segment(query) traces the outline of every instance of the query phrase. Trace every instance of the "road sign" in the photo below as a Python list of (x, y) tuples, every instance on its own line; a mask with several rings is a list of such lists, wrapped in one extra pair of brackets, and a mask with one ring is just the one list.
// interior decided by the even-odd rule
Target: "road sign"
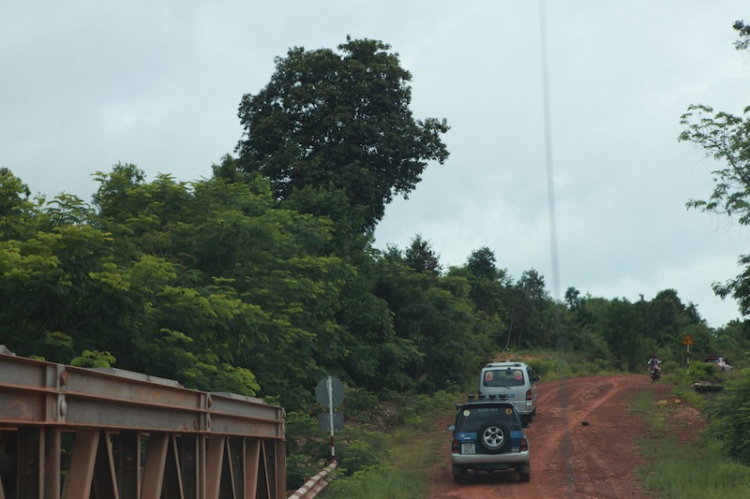
[(334, 414), (334, 407), (340, 406), (343, 401), (345, 389), (343, 383), (336, 378), (329, 376), (320, 381), (316, 387), (316, 397), (318, 402), (329, 409), (329, 413), (324, 415), (319, 415), (319, 423), (321, 426), (327, 421), (330, 432), (331, 444), (331, 456), (335, 459), (335, 449), (334, 430), (343, 428), (343, 414), (340, 413)]
[[(345, 397), (345, 389), (343, 383), (338, 379), (334, 377), (326, 377), (321, 380), (316, 387), (315, 393), (318, 403), (330, 409), (337, 407), (342, 403)], [(330, 393), (329, 395), (328, 380), (330, 380)]]
[(685, 345), (690, 346), (694, 345), (694, 342), (690, 335), (686, 335), (682, 343), (682, 345)]
[[(330, 429), (330, 414), (326, 413), (318, 414), (318, 421), (320, 431), (325, 431)], [(344, 430), (344, 420), (343, 413), (338, 412), (333, 414), (333, 426), (335, 430)]]

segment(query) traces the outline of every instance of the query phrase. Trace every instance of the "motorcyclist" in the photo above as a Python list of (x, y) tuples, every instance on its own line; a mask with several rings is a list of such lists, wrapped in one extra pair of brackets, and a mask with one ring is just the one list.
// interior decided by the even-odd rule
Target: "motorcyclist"
[(652, 354), (651, 358), (648, 363), (649, 367), (649, 372), (656, 374), (659, 378), (660, 376), (661, 369), (660, 367), (661, 361), (658, 359), (656, 354)]

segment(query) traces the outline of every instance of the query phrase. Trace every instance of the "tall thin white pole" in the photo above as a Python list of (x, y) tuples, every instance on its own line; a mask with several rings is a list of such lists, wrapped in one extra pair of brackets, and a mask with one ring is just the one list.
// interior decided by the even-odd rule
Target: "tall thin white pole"
[(334, 413), (332, 391), (332, 380), (331, 376), (328, 376), (327, 381), (327, 385), (329, 404), (329, 424), (330, 428), (331, 450), (331, 454), (332, 458), (335, 458), (334, 433)]

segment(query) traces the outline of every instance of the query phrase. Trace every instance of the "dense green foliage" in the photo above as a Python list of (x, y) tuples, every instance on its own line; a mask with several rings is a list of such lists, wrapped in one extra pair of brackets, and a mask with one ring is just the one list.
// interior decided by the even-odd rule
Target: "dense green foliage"
[(747, 346), (744, 325), (734, 324), (722, 332), (711, 331), (692, 305), (683, 304), (674, 290), (664, 290), (651, 301), (595, 298), (568, 289), (566, 303), (550, 298), (542, 275), (530, 269), (517, 280), (496, 266), (494, 253), (487, 247), (472, 252), (464, 265), (443, 269), (429, 241), (417, 235), (409, 248), (377, 252), (361, 232), (341, 237), (347, 226), (324, 216), (298, 212), (275, 200), (268, 181), (258, 175), (233, 182), (223, 175), (187, 184), (162, 174), (150, 183), (134, 165), (116, 165), (111, 172), (96, 174), (99, 186), (91, 205), (66, 194), (52, 200), (30, 199), (23, 182), (5, 169), (0, 184), (5, 193), (0, 244), (0, 340), (18, 354), (86, 365), (115, 364), (121, 368), (177, 379), (186, 386), (276, 397), (291, 410), (308, 407), (315, 384), (328, 373), (384, 397), (393, 392), (433, 392), (449, 385), (472, 385), (478, 367), (502, 350), (533, 347), (573, 349), (613, 368), (641, 371), (651, 350), (668, 360), (681, 361), (680, 341), (687, 331), (697, 340), (696, 355), (720, 350), (730, 358)]
[(352, 208), (362, 209), (363, 227), (372, 229), (383, 216), (385, 207), (395, 194), (408, 195), (420, 180), (428, 160), (445, 161), (449, 153), (439, 137), (449, 129), (445, 121), (430, 118), (423, 121), (414, 119), (409, 108), (411, 98), (410, 73), (401, 67), (397, 54), (388, 52), (390, 46), (378, 40), (349, 40), (338, 47), (342, 54), (326, 49), (307, 51), (299, 47), (288, 50), (287, 58), (276, 58), (276, 70), (267, 86), (255, 95), (248, 94), (243, 97), (238, 114), (245, 131), (245, 137), (238, 146), (241, 167), (248, 172), (259, 172), (270, 179), (274, 195), (279, 199), (286, 199), (293, 191), (307, 187), (343, 189)]

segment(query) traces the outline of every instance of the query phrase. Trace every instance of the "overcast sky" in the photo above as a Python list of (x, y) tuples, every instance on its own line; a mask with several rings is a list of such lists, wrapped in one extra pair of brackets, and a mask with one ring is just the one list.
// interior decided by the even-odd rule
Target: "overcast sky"
[(284, 56), (290, 47), (334, 48), (350, 37), (378, 39), (390, 44), (412, 76), (412, 109), (416, 118), (446, 118), (452, 129), (443, 137), (452, 156), (444, 165), (431, 164), (409, 200), (394, 200), (376, 231), (376, 247), (406, 247), (417, 233), (431, 242), (444, 267), (463, 264), (472, 251), (487, 245), (515, 280), (531, 268), (543, 274), (551, 294), (560, 299), (569, 286), (596, 297), (651, 300), (661, 289), (675, 289), (684, 303), (693, 302), (710, 325), (717, 327), (738, 317), (736, 302), (715, 297), (710, 285), (738, 275), (737, 256), (750, 252), (748, 232), (731, 221), (684, 208), (688, 199), (709, 197), (713, 187), (710, 171), (718, 166), (690, 144), (677, 142), (679, 120), (689, 104), (700, 103), (739, 115), (750, 102), (750, 54), (734, 50), (734, 21), (748, 18), (747, 0), (644, 0), (616, 1), (546, 0), (551, 144), (559, 280), (555, 279), (547, 186), (540, 39), (540, 2), (536, 0), (395, 1), (361, 2), (339, 0), (213, 1), (0, 0), (0, 166), (8, 167), (36, 193), (51, 198), (65, 191), (89, 201), (96, 188), (91, 175), (120, 162), (135, 163), (150, 176), (165, 172), (184, 182), (210, 177), (212, 164), (234, 149), (242, 133), (236, 112), (243, 93), (256, 93), (270, 81), (276, 56)]

